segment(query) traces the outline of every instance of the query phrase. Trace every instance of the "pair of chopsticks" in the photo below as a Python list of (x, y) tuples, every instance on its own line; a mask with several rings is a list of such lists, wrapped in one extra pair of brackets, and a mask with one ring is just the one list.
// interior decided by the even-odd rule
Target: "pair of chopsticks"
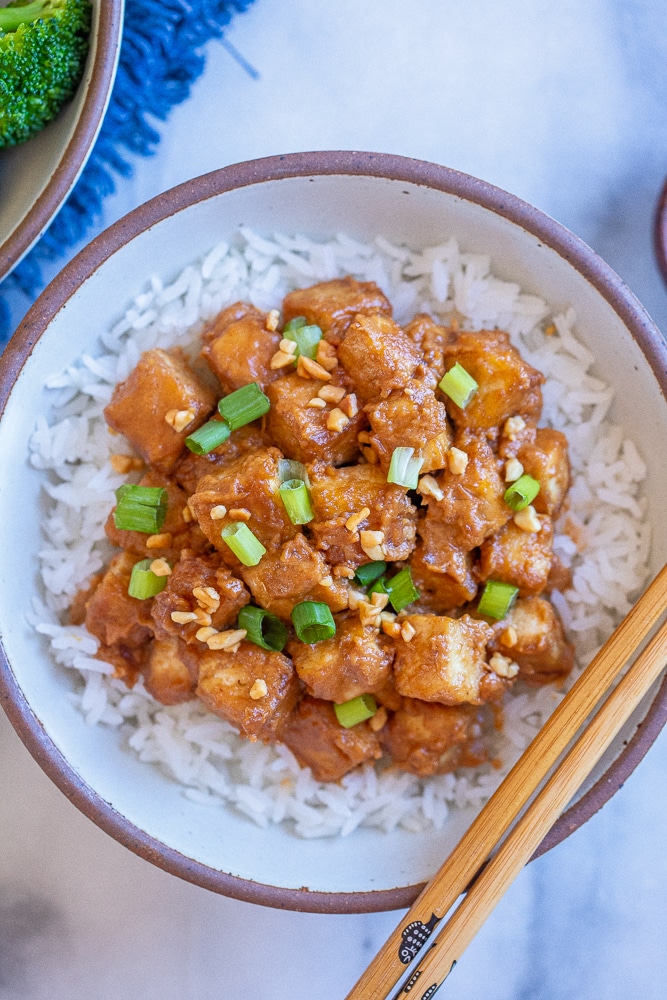
[[(610, 692), (628, 660), (640, 648), (667, 609), (667, 565), (603, 646), (494, 793), (461, 840), (347, 996), (346, 1000), (385, 1000), (435, 930), (440, 930), (411, 977), (391, 999), (408, 996), (413, 1000), (424, 1000), (433, 996), (486, 919), (622, 727), (664, 669), (667, 653), (667, 621), (661, 626), (614, 689)], [(576, 740), (576, 736), (598, 704), (609, 695)], [(461, 894), (465, 895), (446, 923), (441, 923)]]

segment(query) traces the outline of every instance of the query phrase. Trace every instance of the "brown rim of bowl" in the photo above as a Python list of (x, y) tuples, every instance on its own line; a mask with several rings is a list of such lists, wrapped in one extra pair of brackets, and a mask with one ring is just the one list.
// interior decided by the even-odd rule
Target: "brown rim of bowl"
[(0, 247), (0, 280), (7, 276), (37, 241), (57, 214), (84, 167), (99, 132), (110, 97), (116, 71), (123, 22), (124, 0), (102, 0), (97, 7), (98, 26), (94, 36), (94, 59), (90, 82), (74, 132), (57, 167), (47, 185), (30, 210)]
[[(521, 200), (485, 182), (439, 165), (388, 154), (347, 151), (323, 151), (282, 155), (236, 164), (191, 180), (160, 195), (120, 219), (83, 249), (47, 287), (20, 325), (0, 361), (0, 417), (22, 367), (45, 328), (86, 278), (118, 249), (145, 230), (189, 206), (229, 190), (274, 180), (335, 174), (370, 176), (431, 187), (477, 204), (521, 226), (563, 257), (603, 296), (627, 326), (644, 353), (662, 391), (667, 396), (667, 346), (647, 313), (621, 280), (587, 245), (551, 218)], [(22, 741), (52, 780), (83, 813), (122, 844), (163, 869), (203, 887), (242, 900), (284, 909), (330, 913), (373, 912), (407, 907), (416, 899), (424, 884), (358, 893), (327, 893), (267, 886), (214, 870), (159, 843), (128, 821), (79, 777), (51, 741), (29, 707), (0, 646), (0, 701)], [(561, 816), (536, 853), (535, 857), (554, 847), (595, 813), (620, 788), (653, 743), (667, 719), (667, 683), (665, 679), (629, 744), (592, 788)]]
[(654, 250), (658, 265), (665, 283), (667, 283), (667, 179), (662, 188), (655, 212), (653, 232)]

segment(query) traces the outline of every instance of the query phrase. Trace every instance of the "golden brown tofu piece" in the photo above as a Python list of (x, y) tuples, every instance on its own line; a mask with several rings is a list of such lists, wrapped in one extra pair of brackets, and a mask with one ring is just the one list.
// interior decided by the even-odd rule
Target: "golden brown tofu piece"
[[(145, 352), (126, 380), (115, 387), (111, 400), (104, 410), (106, 421), (112, 429), (124, 435), (143, 459), (160, 471), (169, 473), (183, 452), (185, 438), (205, 422), (215, 407), (216, 399), (215, 393), (199, 379), (178, 355), (157, 348)], [(167, 420), (170, 414), (192, 412), (192, 419), (181, 431), (177, 431)]]
[[(406, 616), (402, 621), (401, 637), (396, 639), (396, 655), (394, 665), (395, 682), (398, 693), (407, 697), (450, 705), (464, 703), (481, 704), (480, 685), (485, 669), (486, 646), (493, 636), (493, 630), (483, 622), (474, 620), (467, 615), (459, 619), (426, 614)], [(414, 633), (408, 641), (404, 638), (407, 624)]]
[(253, 422), (235, 430), (222, 445), (205, 455), (197, 455), (187, 449), (174, 468), (173, 477), (189, 495), (195, 492), (199, 481), (206, 475), (214, 474), (217, 470), (223, 468), (252, 451), (267, 448), (269, 442), (259, 422)]
[(308, 288), (291, 291), (283, 301), (283, 323), (302, 315), (309, 324), (318, 325), (328, 341), (337, 345), (342, 340), (348, 327), (357, 314), (366, 314), (382, 313), (388, 316), (392, 315), (392, 307), (377, 285), (372, 282), (359, 282), (350, 276), (319, 283)]
[(112, 559), (102, 579), (87, 603), (85, 621), (86, 628), (106, 646), (111, 646), (119, 642), (128, 647), (140, 646), (151, 637), (152, 620), (150, 616), (151, 600), (140, 600), (129, 596), (128, 591), (132, 568), (139, 559), (133, 554), (123, 551)]
[[(156, 636), (162, 639), (178, 637), (188, 644), (197, 643), (196, 634), (201, 627), (208, 626), (221, 630), (235, 622), (239, 612), (250, 600), (250, 595), (243, 582), (231, 573), (216, 555), (185, 556), (176, 563), (164, 589), (154, 599), (151, 611)], [(172, 615), (193, 614), (201, 611), (199, 620), (182, 622), (173, 620)]]
[(370, 441), (384, 472), (388, 471), (394, 449), (401, 447), (413, 447), (417, 456), (424, 459), (420, 475), (445, 468), (447, 453), (451, 444), (451, 437), (445, 404), (437, 399), (432, 388), (412, 379), (404, 390), (393, 393), (386, 399), (369, 404), (365, 408), (371, 426)]
[(319, 781), (338, 781), (349, 771), (363, 762), (381, 758), (381, 750), (377, 736), (365, 721), (347, 729), (341, 726), (336, 717), (332, 703), (304, 696), (285, 726), (281, 738), (303, 767), (310, 767), (314, 778)]
[(167, 705), (172, 705), (193, 699), (197, 678), (197, 669), (196, 660), (188, 650), (187, 645), (177, 638), (170, 637), (166, 639), (155, 639), (150, 643), (147, 660), (144, 670), (144, 684), (147, 690), (157, 701)]
[(457, 427), (465, 427), (481, 431), (500, 426), (508, 417), (519, 415), (527, 421), (539, 418), (542, 405), (541, 387), (545, 378), (524, 361), (517, 350), (511, 344), (508, 335), (501, 331), (484, 331), (477, 332), (460, 332), (452, 343), (444, 347), (445, 366), (447, 371), (458, 362), (478, 384), (478, 389), (464, 410), (447, 397), (447, 409)]
[[(309, 525), (316, 547), (325, 553), (328, 561), (333, 566), (340, 564), (356, 567), (374, 558), (361, 546), (369, 539), (363, 532), (381, 532), (383, 556), (387, 561), (402, 561), (409, 557), (415, 542), (417, 512), (404, 488), (386, 482), (385, 475), (377, 465), (358, 465), (334, 469), (318, 463), (310, 467), (311, 497), (315, 518)], [(346, 525), (350, 518), (368, 508), (369, 513), (352, 530)]]
[[(235, 461), (200, 480), (196, 492), (190, 497), (189, 506), (205, 535), (218, 550), (231, 568), (237, 569), (242, 565), (223, 540), (221, 532), (225, 526), (243, 520), (268, 551), (273, 551), (296, 534), (298, 530), (289, 519), (279, 494), (278, 462), (283, 456), (278, 449), (272, 447), (250, 452)], [(237, 512), (247, 511), (250, 517)]]
[(278, 350), (282, 335), (276, 331), (269, 331), (266, 327), (266, 315), (251, 305), (236, 303), (219, 314), (204, 335), (205, 343), (201, 353), (220, 382), (226, 395), (252, 382), (257, 382), (263, 389), (279, 375), (279, 371), (270, 368), (271, 359)]
[(556, 517), (561, 509), (570, 484), (570, 473), (567, 438), (559, 431), (548, 428), (538, 428), (533, 442), (524, 444), (518, 451), (517, 457), (524, 467), (524, 471), (540, 483), (540, 490), (533, 502), (536, 512), (543, 514), (547, 514), (551, 517)]
[(291, 661), (281, 653), (267, 651), (247, 641), (242, 641), (237, 652), (207, 650), (199, 656), (199, 680), (196, 691), (197, 695), (211, 711), (227, 720), (249, 738), (270, 741), (280, 737), (281, 731), (299, 696), (300, 686)]
[(256, 567), (243, 567), (241, 573), (257, 604), (289, 622), (294, 605), (304, 600), (312, 600), (326, 603), (334, 613), (348, 607), (348, 588), (344, 581), (332, 579), (329, 567), (320, 552), (313, 548), (303, 534), (298, 533), (278, 550), (267, 552)]
[(139, 485), (150, 487), (166, 488), (168, 496), (168, 502), (165, 520), (158, 535), (152, 535), (137, 531), (124, 530), (116, 528), (112, 511), (105, 525), (106, 535), (112, 544), (125, 549), (144, 559), (161, 557), (171, 562), (177, 559), (181, 549), (200, 550), (209, 546), (207, 540), (195, 522), (184, 520), (183, 514), (188, 503), (188, 496), (173, 480), (150, 469), (140, 480)]
[[(266, 392), (272, 406), (266, 418), (267, 433), (288, 458), (305, 463), (319, 459), (336, 466), (352, 461), (358, 454), (357, 435), (368, 426), (367, 419), (361, 407), (351, 419), (344, 414), (345, 422), (341, 420), (339, 426), (328, 427), (334, 405), (330, 403), (324, 408), (309, 407), (310, 401), (317, 396), (324, 383), (314, 379), (305, 379), (294, 373), (282, 377), (268, 387)], [(351, 390), (351, 384), (341, 373), (328, 384)]]
[(553, 555), (553, 529), (551, 519), (545, 515), (537, 515), (542, 529), (538, 532), (527, 532), (518, 527), (512, 520), (483, 542), (481, 547), (478, 574), (481, 580), (495, 580), (518, 586), (520, 597), (535, 596), (541, 593), (546, 587), (551, 568)]
[(440, 545), (471, 551), (508, 521), (515, 513), (503, 500), (507, 485), (500, 476), (497, 460), (487, 441), (481, 436), (468, 434), (457, 437), (456, 448), (467, 456), (467, 464), (461, 473), (452, 472), (448, 469), (434, 477), (443, 494), (442, 500), (427, 497), (427, 513), (419, 531), (428, 553), (438, 562), (435, 554)]
[(546, 599), (539, 597), (530, 597), (523, 599), (518, 599), (505, 617), (493, 626), (495, 635), (489, 646), (490, 650), (497, 651), (519, 664), (521, 678), (532, 684), (549, 683), (567, 675), (573, 666), (575, 650), (565, 637), (561, 621), (553, 605)]
[(448, 706), (406, 698), (381, 732), (380, 738), (383, 747), (400, 769), (423, 777), (450, 772), (462, 767), (473, 767), (485, 762), (488, 758), (483, 738), (483, 719), (480, 709), (467, 705)]
[(413, 581), (420, 593), (419, 606), (440, 613), (465, 605), (475, 597), (478, 587), (472, 554), (446, 543), (444, 536), (438, 545), (430, 548), (420, 538), (410, 563)]
[(336, 634), (330, 639), (310, 645), (294, 640), (288, 648), (298, 674), (310, 695), (329, 701), (343, 703), (363, 694), (382, 690), (389, 681), (394, 652), (393, 646), (376, 627), (362, 625), (358, 615), (351, 614), (336, 618)]
[(376, 314), (367, 316), (357, 316), (348, 329), (344, 340), (338, 349), (338, 358), (352, 381), (359, 399), (366, 403), (378, 398), (385, 398), (395, 391), (406, 387), (421, 360), (420, 352), (397, 324), (387, 316)]
[(114, 667), (114, 677), (122, 680), (131, 689), (139, 678), (145, 666), (150, 646), (150, 640), (139, 646), (127, 646), (121, 641), (110, 645), (101, 644), (94, 658), (110, 664)]
[(427, 314), (423, 313), (415, 316), (413, 320), (405, 327), (405, 333), (416, 346), (423, 356), (423, 361), (434, 374), (438, 381), (443, 377), (445, 369), (444, 347), (455, 339), (457, 333), (452, 329), (438, 324)]

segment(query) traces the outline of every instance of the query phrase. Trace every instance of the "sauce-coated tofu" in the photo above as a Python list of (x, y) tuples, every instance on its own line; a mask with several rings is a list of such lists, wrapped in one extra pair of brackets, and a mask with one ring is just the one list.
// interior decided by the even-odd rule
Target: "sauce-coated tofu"
[[(413, 549), (415, 540), (417, 513), (404, 488), (386, 482), (386, 476), (377, 465), (359, 465), (333, 469), (318, 463), (310, 468), (311, 496), (315, 518), (309, 526), (317, 548), (323, 551), (331, 565), (344, 564), (354, 568), (374, 558), (362, 546), (365, 536), (362, 531), (381, 532), (383, 556), (387, 561), (399, 561), (407, 559)], [(371, 512), (351, 531), (346, 525), (350, 517), (361, 512), (366, 508)]]
[(150, 643), (148, 656), (144, 671), (144, 684), (148, 692), (157, 700), (166, 705), (176, 704), (193, 699), (197, 677), (196, 661), (188, 651), (187, 645), (176, 638), (171, 637), (163, 640), (157, 639)]
[(455, 339), (456, 332), (450, 328), (439, 325), (427, 314), (423, 313), (415, 316), (413, 320), (405, 327), (405, 333), (417, 347), (423, 356), (424, 363), (433, 373), (438, 382), (445, 373), (444, 347)]
[(187, 449), (174, 468), (173, 477), (189, 495), (195, 492), (199, 481), (204, 477), (226, 467), (249, 452), (266, 448), (269, 442), (258, 421), (236, 429), (222, 445), (205, 455), (197, 455)]
[[(273, 382), (266, 390), (271, 406), (266, 419), (267, 433), (288, 458), (305, 463), (319, 459), (335, 466), (350, 462), (356, 457), (358, 450), (357, 436), (367, 425), (367, 419), (360, 406), (355, 415), (341, 422), (340, 428), (328, 426), (333, 405), (329, 404), (324, 408), (309, 406), (310, 401), (317, 396), (324, 383), (314, 379), (305, 379), (294, 372)], [(341, 372), (329, 384), (351, 389), (351, 383), (343, 378)]]
[(181, 549), (200, 550), (208, 545), (207, 540), (195, 522), (184, 520), (183, 514), (188, 503), (188, 496), (173, 480), (156, 472), (150, 471), (141, 478), (139, 485), (150, 487), (166, 488), (168, 496), (167, 510), (164, 522), (157, 537), (143, 532), (120, 529), (116, 528), (112, 512), (109, 516), (105, 525), (105, 532), (110, 542), (118, 547), (126, 549), (143, 559), (162, 557), (170, 562), (177, 559)]
[(306, 599), (326, 603), (334, 613), (348, 607), (348, 588), (344, 581), (333, 579), (328, 566), (321, 553), (313, 548), (303, 534), (299, 533), (276, 552), (267, 552), (256, 567), (242, 568), (241, 573), (254, 598), (255, 603), (289, 622), (294, 605)]
[(392, 391), (403, 389), (408, 383), (421, 360), (420, 352), (397, 324), (387, 316), (376, 314), (367, 316), (357, 316), (350, 326), (342, 343), (338, 349), (338, 358), (350, 378), (359, 397), (364, 403), (389, 396)]
[(336, 635), (330, 639), (310, 645), (294, 640), (288, 647), (298, 674), (310, 694), (317, 698), (342, 703), (365, 693), (373, 693), (383, 689), (389, 680), (394, 651), (390, 642), (377, 628), (362, 625), (357, 614), (341, 616), (336, 620)]
[(369, 404), (365, 408), (371, 426), (370, 441), (378, 457), (382, 470), (387, 473), (394, 450), (399, 447), (412, 447), (417, 455), (424, 459), (421, 475), (444, 468), (451, 440), (445, 404), (437, 399), (432, 389), (415, 380), (411, 380), (404, 390), (394, 393), (386, 399)]
[[(465, 615), (459, 619), (433, 615), (408, 615), (403, 620), (402, 636), (396, 639), (396, 654), (394, 669), (396, 689), (402, 696), (450, 705), (464, 703), (480, 704), (480, 685), (485, 669), (486, 646), (494, 633), (483, 621), (476, 621)], [(405, 624), (409, 624), (414, 633), (409, 642), (404, 639)]]
[(437, 528), (433, 534), (438, 544), (428, 545), (423, 539), (419, 540), (410, 563), (413, 581), (420, 593), (419, 605), (441, 613), (465, 605), (475, 597), (478, 587), (472, 555), (448, 543), (444, 531)]
[(538, 428), (535, 434), (534, 442), (525, 444), (519, 449), (517, 457), (524, 467), (524, 471), (540, 483), (540, 490), (532, 504), (538, 513), (556, 517), (561, 508), (570, 484), (570, 474), (567, 439), (561, 432), (548, 428)]
[(399, 768), (422, 777), (454, 771), (460, 767), (476, 766), (486, 761), (488, 757), (483, 740), (483, 728), (481, 711), (473, 706), (466, 705), (448, 706), (405, 698), (401, 707), (390, 719), (380, 734), (381, 744)]
[[(183, 452), (185, 438), (206, 421), (216, 405), (216, 394), (197, 377), (182, 359), (175, 354), (157, 348), (145, 352), (126, 380), (115, 387), (111, 400), (104, 410), (106, 421), (112, 429), (124, 435), (143, 459), (159, 471), (170, 472)], [(190, 411), (194, 416), (184, 429), (178, 431), (164, 419), (171, 411), (180, 412)]]
[(548, 683), (568, 674), (574, 664), (574, 649), (565, 637), (559, 616), (551, 603), (539, 596), (517, 600), (504, 619), (493, 626), (495, 635), (488, 649), (497, 651), (519, 664), (521, 678), (533, 684)]
[(219, 380), (226, 395), (251, 382), (258, 382), (263, 389), (280, 373), (270, 367), (271, 358), (278, 350), (282, 334), (266, 329), (266, 315), (253, 307), (237, 303), (222, 311), (204, 334), (205, 344), (201, 353)]
[(107, 647), (120, 642), (129, 647), (140, 646), (150, 638), (151, 634), (150, 600), (139, 600), (128, 595), (128, 588), (133, 565), (139, 561), (136, 555), (123, 551), (112, 559), (106, 572), (87, 603), (85, 621), (86, 628)]
[[(190, 644), (197, 643), (196, 632), (205, 624), (220, 630), (234, 623), (241, 608), (249, 602), (250, 595), (243, 582), (231, 573), (217, 555), (187, 556), (177, 562), (167, 580), (167, 585), (154, 599), (151, 612), (156, 636), (163, 638), (176, 636)], [(190, 621), (184, 623), (172, 620), (171, 613), (194, 613), (198, 609), (209, 614), (210, 621)]]
[(198, 696), (210, 710), (226, 719), (250, 739), (271, 740), (278, 738), (286, 720), (296, 703), (300, 688), (298, 679), (290, 660), (281, 653), (267, 651), (244, 640), (237, 652), (207, 650), (199, 658), (199, 680), (196, 691)]
[(360, 282), (351, 277), (347, 276), (290, 292), (283, 301), (283, 319), (285, 323), (294, 318), (303, 316), (309, 324), (315, 324), (319, 326), (328, 341), (337, 344), (342, 340), (348, 327), (357, 314), (382, 313), (391, 317), (392, 307), (378, 286), (371, 282)]
[(481, 580), (497, 580), (519, 587), (520, 597), (535, 596), (541, 593), (546, 587), (552, 564), (553, 553), (552, 549), (553, 531), (551, 519), (545, 515), (537, 515), (542, 529), (538, 532), (528, 532), (521, 529), (511, 520), (494, 534), (483, 542), (480, 549), (479, 576)]
[(319, 781), (338, 781), (349, 771), (363, 762), (378, 759), (382, 754), (377, 736), (365, 722), (347, 729), (341, 726), (336, 717), (332, 703), (305, 696), (301, 700), (283, 730), (282, 739), (302, 766), (310, 768), (315, 779)]
[(541, 387), (545, 378), (524, 361), (512, 345), (507, 334), (500, 331), (460, 332), (454, 342), (444, 347), (445, 364), (447, 371), (458, 362), (478, 384), (478, 389), (464, 410), (447, 398), (447, 409), (457, 427), (465, 427), (477, 430), (487, 430), (501, 425), (508, 417), (520, 414), (526, 421), (539, 418), (542, 405)]

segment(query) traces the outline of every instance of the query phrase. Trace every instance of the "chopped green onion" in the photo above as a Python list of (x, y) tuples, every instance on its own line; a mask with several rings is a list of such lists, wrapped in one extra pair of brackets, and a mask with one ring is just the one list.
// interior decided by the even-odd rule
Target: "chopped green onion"
[(204, 455), (208, 454), (227, 440), (231, 432), (230, 427), (226, 420), (210, 420), (195, 431), (185, 439), (185, 443), (189, 450), (198, 455)]
[(355, 573), (355, 580), (362, 586), (367, 587), (381, 577), (387, 569), (387, 563), (381, 560), (379, 561), (373, 561), (362, 565), (358, 567)]
[(340, 704), (334, 704), (334, 710), (337, 718), (341, 726), (345, 728), (350, 728), (374, 716), (377, 711), (377, 704), (373, 696), (369, 694), (364, 694), (350, 700), (350, 701)]
[(478, 384), (460, 363), (457, 362), (443, 377), (439, 384), (439, 388), (447, 395), (461, 408), (465, 409), (474, 394), (478, 388)]
[(307, 471), (306, 466), (299, 462), (287, 459), (280, 459), (278, 462), (278, 477), (281, 485), (289, 480), (298, 479), (304, 481), (308, 487), (310, 484)]
[(408, 447), (397, 447), (393, 452), (387, 476), (387, 482), (396, 484), (411, 489), (417, 489), (419, 473), (424, 462), (424, 457), (414, 457), (414, 448)]
[(246, 566), (254, 566), (258, 564), (265, 553), (266, 549), (244, 522), (239, 521), (228, 524), (223, 528), (221, 533), (222, 539), (242, 563)]
[(526, 508), (535, 498), (539, 492), (540, 488), (540, 483), (528, 474), (523, 474), (520, 478), (513, 483), (506, 491), (504, 495), (505, 501), (512, 510), (516, 511), (520, 511)]
[(158, 594), (166, 587), (168, 576), (158, 576), (150, 570), (152, 559), (144, 559), (134, 565), (131, 574), (128, 590), (129, 596), (139, 599), (145, 599), (150, 598)]
[(296, 317), (285, 325), (283, 332), (283, 337), (296, 343), (295, 359), (302, 355), (312, 358), (316, 357), (318, 344), (322, 338), (322, 331), (320, 327), (314, 324), (307, 324), (305, 317)]
[(382, 576), (372, 584), (372, 586), (367, 590), (367, 594), (370, 598), (375, 593), (388, 594), (386, 586), (386, 577)]
[(219, 401), (218, 406), (219, 413), (227, 422), (232, 431), (257, 419), (269, 411), (270, 407), (270, 402), (257, 383), (253, 382), (248, 384), (233, 392)]
[(335, 635), (336, 627), (331, 611), (327, 604), (320, 602), (302, 601), (293, 608), (291, 616), (298, 638), (305, 643), (310, 644), (329, 639)]
[(389, 594), (389, 600), (396, 614), (419, 598), (420, 593), (413, 583), (410, 566), (406, 566), (390, 580), (385, 582), (385, 592)]
[(116, 490), (117, 505), (113, 513), (114, 526), (120, 530), (132, 530), (148, 534), (155, 534), (160, 532), (166, 516), (168, 501), (168, 493), (166, 489), (161, 487), (146, 487), (129, 484), (125, 484)]
[(283, 483), (279, 488), (279, 492), (289, 518), (293, 524), (305, 524), (310, 522), (314, 517), (308, 489), (305, 483), (300, 479), (292, 479)]
[(283, 330), (283, 334), (286, 335), (306, 326), (307, 322), (306, 317), (302, 316), (297, 316), (288, 321), (284, 326)]
[(516, 599), (519, 592), (519, 588), (507, 583), (499, 581), (487, 581), (478, 606), (478, 613), (485, 616), (499, 620), (505, 616)]
[(238, 614), (238, 627), (247, 631), (246, 639), (266, 650), (273, 651), (282, 651), (287, 641), (288, 632), (286, 626), (275, 615), (264, 609), (247, 604)]

